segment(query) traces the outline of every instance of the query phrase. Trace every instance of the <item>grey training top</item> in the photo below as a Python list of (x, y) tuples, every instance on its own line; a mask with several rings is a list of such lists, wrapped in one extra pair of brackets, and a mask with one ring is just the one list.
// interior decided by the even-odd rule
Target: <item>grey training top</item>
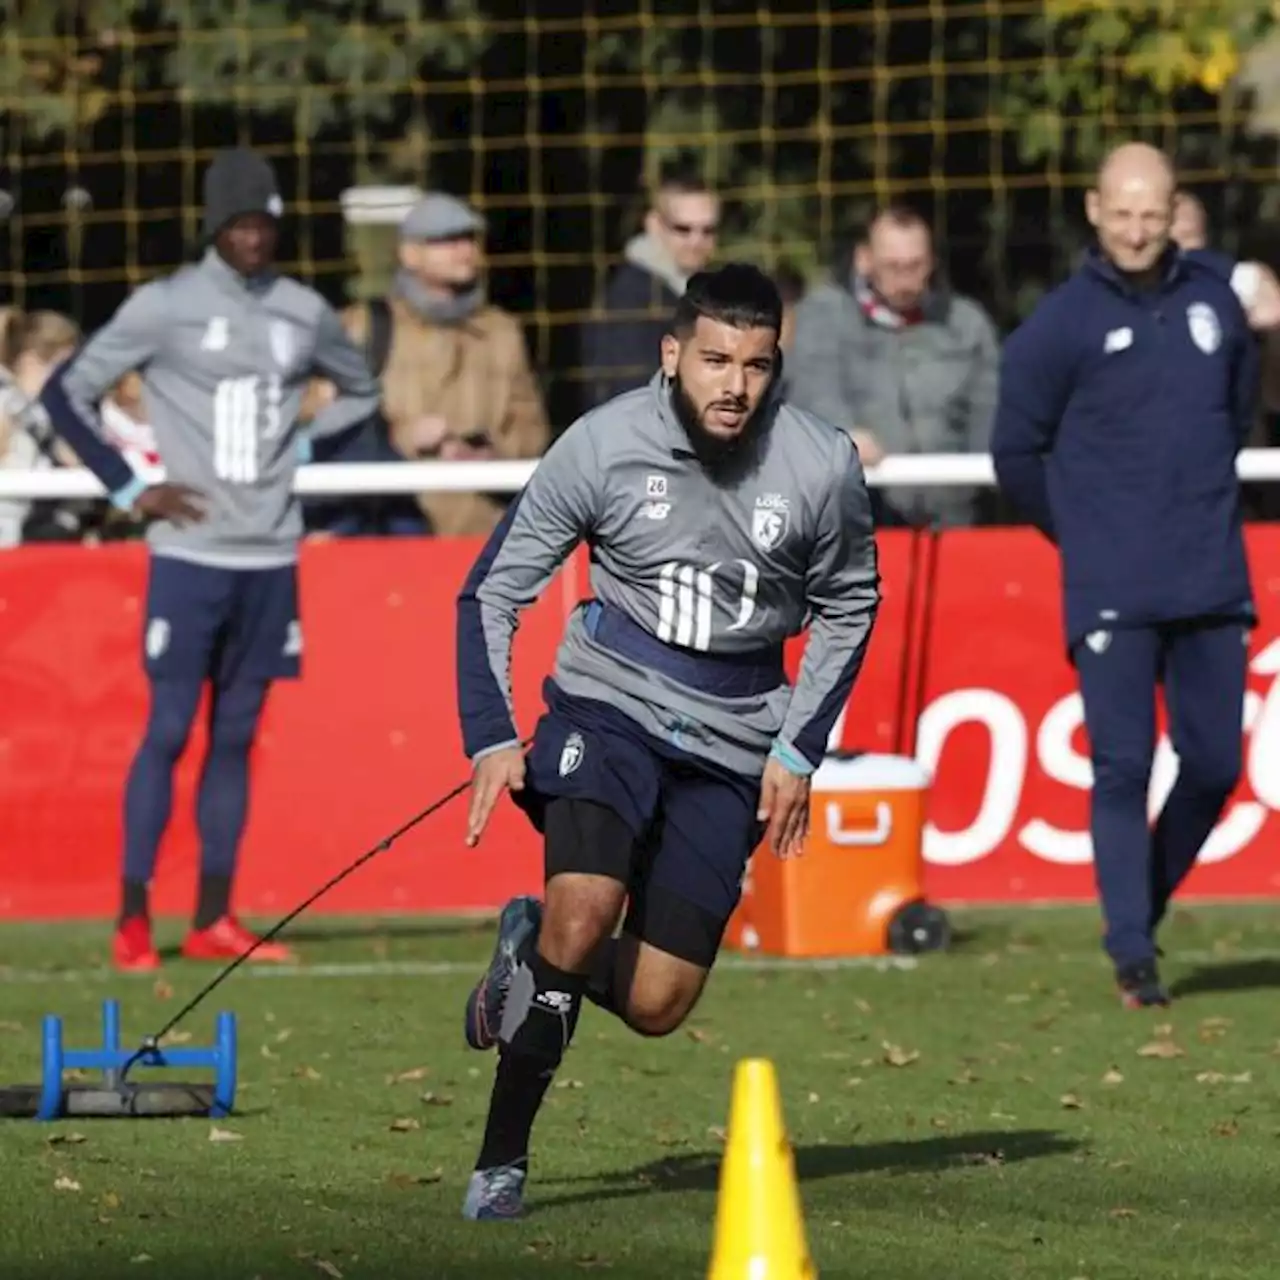
[[(512, 643), (520, 611), (532, 604), (580, 540), (590, 546), (590, 582), (595, 599), (653, 640), (660, 656), (639, 661), (597, 641), (587, 605), (574, 612), (559, 650), (554, 679), (567, 694), (608, 701), (649, 733), (747, 776), (759, 774), (771, 749), (802, 773), (821, 762), (832, 727), (849, 694), (868, 643), (881, 594), (869, 497), (857, 452), (847, 432), (779, 401), (765, 408), (770, 419), (751, 467), (729, 483), (718, 483), (703, 470), (672, 407), (668, 383), (659, 373), (649, 386), (616, 397), (575, 422), (549, 449), (473, 570), (459, 600), (459, 701), (467, 754), (473, 758), (516, 741), (509, 676)], [(778, 656), (783, 642), (807, 625), (811, 628), (797, 682), (746, 695), (711, 694), (676, 676), (680, 664), (700, 655), (706, 660)]]
[(361, 422), (378, 409), (379, 389), (362, 353), (348, 338), (335, 311), (318, 293), (296, 281), (274, 275), (257, 282), (244, 279), (211, 249), (201, 261), (139, 288), (63, 368), (42, 397), (57, 430), (121, 505), (128, 505), (143, 486), (122, 456), (102, 439), (95, 407), (125, 374), (137, 370), (143, 378), (144, 398), (167, 480), (192, 487), (205, 495), (206, 520), (183, 528), (159, 520), (150, 526), (147, 538), (154, 552), (213, 566), (252, 568), (291, 563), (304, 527), (292, 490), (300, 449), (298, 414), (309, 379), (317, 372), (335, 383), (339, 397), (318, 415), (307, 431), (313, 439), (339, 433)]

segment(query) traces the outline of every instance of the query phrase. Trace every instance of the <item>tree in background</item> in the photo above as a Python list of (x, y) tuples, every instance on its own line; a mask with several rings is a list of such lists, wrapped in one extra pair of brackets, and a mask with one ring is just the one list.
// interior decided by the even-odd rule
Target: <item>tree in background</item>
[[(1219, 244), (1240, 250), (1252, 224), (1274, 217), (1280, 205), (1280, 186), (1275, 182), (1276, 140), (1280, 135), (1280, 8), (1267, 0), (1046, 0), (1042, 15), (1009, 23), (1019, 73), (1009, 75), (1002, 109), (1013, 127), (1020, 163), (1044, 173), (1053, 243), (1060, 246), (1053, 268), (1060, 275), (1086, 241), (1078, 207), (1100, 159), (1109, 146), (1128, 139), (1148, 141), (1173, 154), (1185, 182), (1198, 191), (1208, 207)], [(1047, 281), (1028, 277), (1016, 310), (1024, 311)]]
[(811, 0), (809, 13), (776, 7), (762, 20), (758, 1), (596, 0), (570, 14), (554, 0), (307, 0), (0, 0), (0, 98), (13, 213), (0, 237), (0, 268), (18, 301), (73, 309), (91, 325), (118, 303), (124, 288), (190, 253), (198, 226), (200, 169), (212, 148), (245, 142), (271, 153), (294, 200), (283, 249), (296, 267), (335, 299), (382, 289), (392, 253), (388, 234), (344, 229), (337, 199), (344, 187), (370, 181), (441, 186), (482, 204), (490, 220), (494, 296), (529, 317), (535, 357), (546, 369), (570, 359), (569, 331), (583, 318), (640, 214), (647, 180), (666, 158), (696, 159), (727, 196), (723, 248), (774, 265), (787, 258), (813, 278), (877, 203), (905, 199), (931, 221), (958, 286), (982, 299), (1007, 324), (1071, 267), (1084, 235), (1080, 198), (1104, 147), (1121, 137), (1144, 137), (1171, 148), (1208, 205), (1224, 245), (1280, 204), (1272, 172), (1280, 111), (1280, 38), (1271, 0), (1045, 0), (1037, 12), (957, 1), (929, 6)]

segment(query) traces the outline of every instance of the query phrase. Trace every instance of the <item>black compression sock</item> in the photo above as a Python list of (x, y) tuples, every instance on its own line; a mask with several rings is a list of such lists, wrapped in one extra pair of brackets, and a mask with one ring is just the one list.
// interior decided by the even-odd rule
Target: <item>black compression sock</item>
[(147, 883), (125, 879), (122, 886), (121, 907), (119, 920), (120, 924), (132, 918), (146, 918), (149, 913), (149, 892)]
[(527, 1161), (529, 1142), (536, 1117), (575, 1029), (585, 978), (554, 967), (535, 951), (517, 972), (508, 995), (508, 1006), (503, 1015), (503, 1038), (499, 1045), (499, 1059), (482, 1148), (476, 1166), (477, 1170)]
[(500, 1053), (482, 1146), (475, 1169), (487, 1169), (502, 1165), (526, 1164), (533, 1125), (554, 1076), (554, 1069), (549, 1070), (532, 1059), (503, 1049)]
[(206, 929), (229, 913), (232, 884), (232, 877), (220, 875), (202, 875), (199, 884), (198, 903), (194, 922), (196, 929)]

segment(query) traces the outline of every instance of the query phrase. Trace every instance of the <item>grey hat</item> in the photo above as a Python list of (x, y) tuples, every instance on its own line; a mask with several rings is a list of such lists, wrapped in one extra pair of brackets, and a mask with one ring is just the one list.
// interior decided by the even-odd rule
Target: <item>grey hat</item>
[(483, 232), (485, 225), (483, 218), (462, 201), (445, 193), (433, 192), (425, 195), (407, 214), (400, 226), (400, 239), (408, 241), (427, 241), (451, 239)]
[(259, 154), (243, 147), (218, 151), (205, 173), (203, 186), (204, 202), (203, 235), (210, 240), (229, 222), (245, 214), (262, 213), (278, 219), (284, 210), (275, 173), (270, 163)]

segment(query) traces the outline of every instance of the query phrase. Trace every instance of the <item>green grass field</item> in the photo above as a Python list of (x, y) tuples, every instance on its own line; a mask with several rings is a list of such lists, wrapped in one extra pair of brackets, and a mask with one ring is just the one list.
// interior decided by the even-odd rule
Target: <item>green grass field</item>
[[(1098, 950), (1094, 911), (962, 914), (955, 951), (903, 969), (724, 966), (689, 1027), (666, 1041), (641, 1041), (590, 1008), (538, 1127), (528, 1222), (476, 1227), (457, 1216), (487, 1102), (492, 1059), (467, 1052), (460, 1037), (460, 1005), (491, 940), (488, 925), (299, 926), (294, 935), (307, 963), (296, 973), (239, 973), (186, 1027), (196, 1043), (209, 1037), (216, 1008), (232, 1007), (240, 1018), (242, 1091), (232, 1120), (0, 1122), (0, 1276), (268, 1280), (313, 1276), (430, 1280), (512, 1277), (696, 1277), (706, 1273), (733, 1063), (744, 1056), (767, 1055), (778, 1065), (812, 1248), (820, 1276), (889, 1280), (1135, 1280), (1273, 1280), (1280, 1270), (1280, 1233), (1275, 1174), (1280, 1147), (1278, 959), (1269, 959), (1280, 910), (1238, 907), (1183, 911), (1167, 929), (1168, 973), (1180, 997), (1173, 1009), (1149, 1016), (1119, 1009)], [(41, 1014), (63, 1012), (71, 1042), (94, 1041), (102, 997), (120, 996), (130, 1044), (158, 1025), (208, 972), (174, 961), (162, 978), (118, 978), (101, 969), (102, 932), (83, 928), (0, 928), (0, 1082), (36, 1079)]]

